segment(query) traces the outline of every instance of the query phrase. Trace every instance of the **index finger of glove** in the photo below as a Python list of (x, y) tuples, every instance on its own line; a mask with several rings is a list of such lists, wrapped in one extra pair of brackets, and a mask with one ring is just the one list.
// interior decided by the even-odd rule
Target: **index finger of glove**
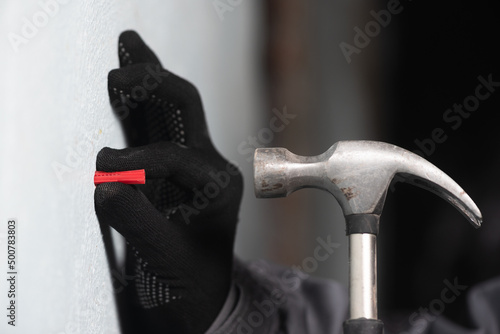
[(174, 141), (192, 147), (207, 148), (212, 146), (207, 127), (200, 94), (193, 84), (158, 65), (147, 63), (141, 63), (110, 71), (108, 75), (108, 92), (113, 109), (123, 122), (128, 123), (128, 137), (132, 132), (135, 139), (129, 138), (129, 143), (137, 146), (161, 140)]

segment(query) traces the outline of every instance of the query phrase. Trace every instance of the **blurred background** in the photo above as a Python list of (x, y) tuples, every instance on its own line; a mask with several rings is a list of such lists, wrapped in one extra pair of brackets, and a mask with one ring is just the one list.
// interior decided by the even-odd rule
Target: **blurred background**
[[(109, 274), (93, 205), (95, 156), (102, 147), (125, 147), (121, 131), (110, 109), (107, 94), (107, 73), (118, 66), (117, 39), (122, 30), (136, 29), (159, 57), (166, 68), (192, 81), (202, 94), (211, 134), (221, 153), (239, 165), (245, 177), (245, 195), (241, 209), (236, 251), (241, 259), (265, 259), (285, 265), (300, 267), (311, 275), (337, 280), (348, 286), (348, 246), (342, 213), (332, 196), (317, 190), (305, 189), (284, 199), (258, 200), (253, 196), (252, 155), (255, 147), (282, 146), (299, 155), (318, 155), (340, 140), (361, 139), (386, 141), (418, 153), (453, 177), (477, 203), (483, 213), (485, 224), (477, 231), (447, 203), (430, 193), (398, 183), (389, 192), (382, 218), (379, 242), (379, 310), (390, 331), (397, 332), (407, 327), (409, 315), (439, 297), (446, 279), (470, 286), (500, 275), (500, 231), (496, 172), (500, 166), (497, 150), (500, 97), (500, 73), (498, 39), (500, 25), (495, 5), (490, 1), (460, 2), (389, 1), (217, 0), (204, 1), (60, 0), (23, 1), (5, 0), (0, 2), (0, 74), (0, 210), (2, 222), (12, 217), (19, 219), (20, 294), (19, 333), (117, 333), (113, 296), (126, 281), (117, 273)], [(464, 295), (445, 308), (443, 315), (468, 326)], [(314, 260), (314, 250), (321, 240), (329, 240), (338, 246), (325, 261)], [(0, 244), (5, 242), (5, 225), (0, 224)], [(15, 332), (0, 322), (1, 333)], [(277, 128), (271, 125), (279, 114), (282, 121)], [(6, 258), (4, 247), (0, 247), (0, 258)], [(8, 285), (1, 279), (0, 288), (4, 291)]]

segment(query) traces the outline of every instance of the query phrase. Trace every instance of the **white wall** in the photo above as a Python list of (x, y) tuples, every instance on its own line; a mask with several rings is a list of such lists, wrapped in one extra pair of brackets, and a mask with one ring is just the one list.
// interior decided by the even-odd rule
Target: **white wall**
[[(7, 218), (16, 217), (19, 223), (18, 261), (19, 265), (17, 329), (6, 324), (5, 311), (0, 312), (0, 333), (113, 333), (117, 331), (117, 320), (112, 300), (111, 285), (93, 202), (94, 187), (92, 180), (97, 152), (104, 146), (121, 148), (124, 144), (119, 127), (110, 110), (107, 93), (107, 72), (118, 66), (117, 41), (120, 31), (135, 28), (158, 54), (165, 67), (194, 82), (202, 93), (210, 130), (216, 145), (224, 155), (240, 164), (247, 180), (237, 249), (243, 257), (261, 256), (261, 251), (253, 246), (264, 221), (255, 213), (260, 211), (253, 196), (250, 162), (237, 153), (237, 145), (255, 131), (255, 115), (261, 107), (258, 88), (258, 58), (260, 54), (256, 28), (260, 22), (256, 1), (244, 1), (221, 20), (210, 1), (184, 0), (155, 1), (97, 0), (60, 0), (57, 10), (45, 23), (41, 3), (53, 3), (53, 0), (0, 0), (0, 291), (0, 310), (5, 310), (7, 286), (4, 278), (6, 257), (5, 237)], [(15, 34), (21, 36), (25, 18), (32, 22), (34, 14), (41, 27), (34, 33), (16, 48), (9, 40)], [(63, 169), (59, 179), (54, 169), (54, 164)]]

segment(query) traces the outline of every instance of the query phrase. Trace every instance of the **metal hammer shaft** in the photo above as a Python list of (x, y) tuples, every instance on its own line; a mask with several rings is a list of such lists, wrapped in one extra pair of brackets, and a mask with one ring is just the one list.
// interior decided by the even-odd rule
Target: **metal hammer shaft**
[(351, 234), (349, 237), (349, 269), (350, 285), (349, 289), (350, 301), (350, 319), (356, 319), (361, 318), (374, 319), (378, 319), (377, 308), (377, 242), (375, 234)]

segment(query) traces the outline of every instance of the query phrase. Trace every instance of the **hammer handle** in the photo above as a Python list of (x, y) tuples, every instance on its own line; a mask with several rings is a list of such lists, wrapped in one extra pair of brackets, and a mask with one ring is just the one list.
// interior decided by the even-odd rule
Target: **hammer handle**
[(359, 319), (353, 319), (345, 321), (343, 326), (344, 334), (384, 334), (384, 327), (382, 321), (375, 319), (371, 319), (361, 318)]

